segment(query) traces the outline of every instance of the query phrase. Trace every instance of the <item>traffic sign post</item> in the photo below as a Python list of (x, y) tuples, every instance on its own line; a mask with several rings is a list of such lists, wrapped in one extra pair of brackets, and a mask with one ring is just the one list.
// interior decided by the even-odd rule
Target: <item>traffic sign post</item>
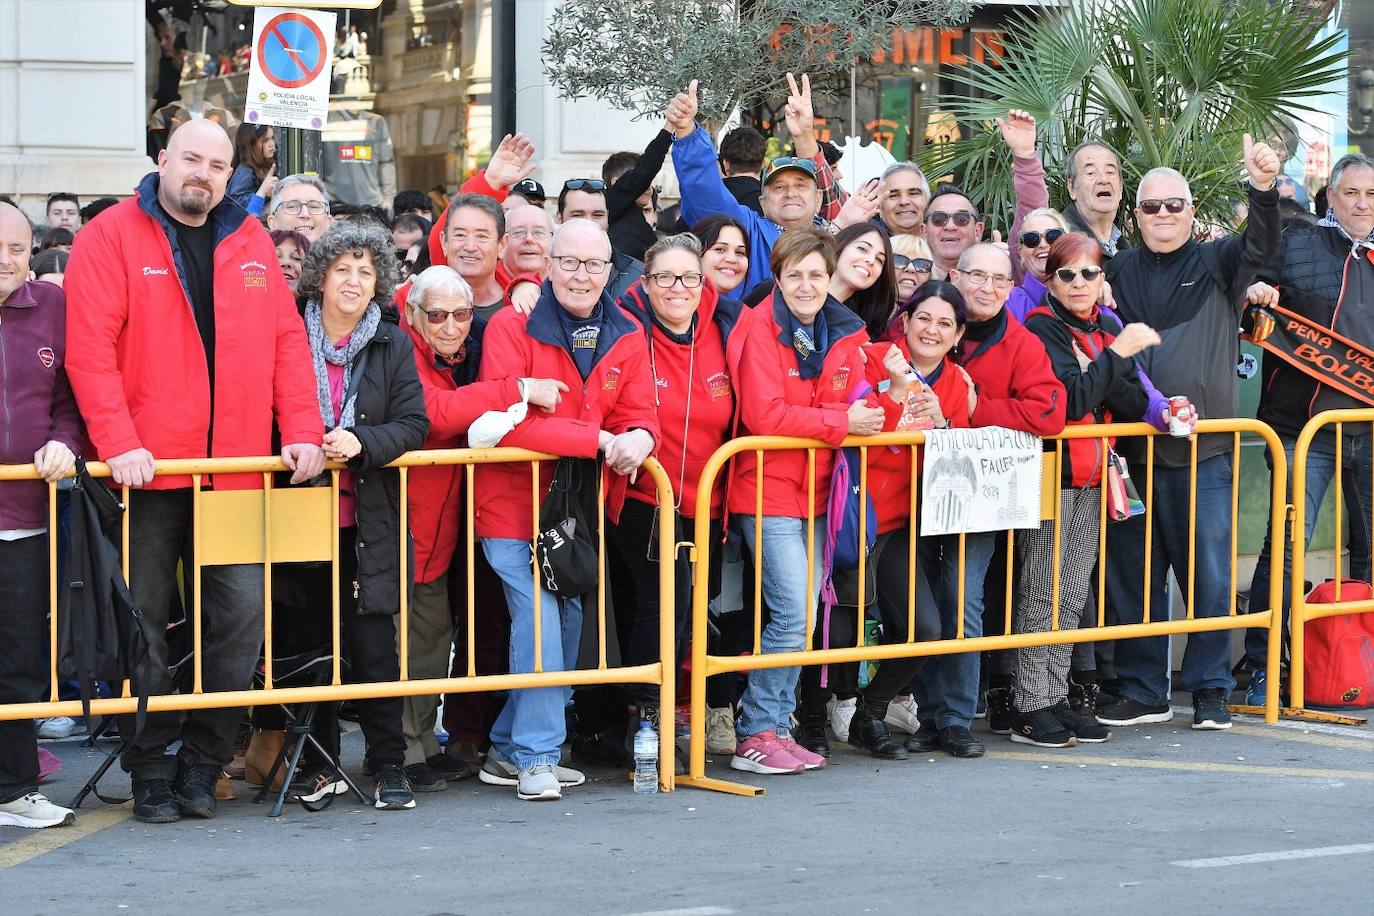
[(246, 122), (321, 131), (327, 119), (336, 14), (314, 10), (261, 7), (255, 11), (250, 73), (247, 87)]

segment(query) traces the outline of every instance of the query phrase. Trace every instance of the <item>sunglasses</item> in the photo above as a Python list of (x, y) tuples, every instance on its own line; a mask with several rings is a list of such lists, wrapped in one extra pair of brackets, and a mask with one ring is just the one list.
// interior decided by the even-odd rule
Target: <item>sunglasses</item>
[(1169, 214), (1180, 214), (1190, 202), (1183, 197), (1172, 197), (1165, 199), (1149, 199), (1141, 200), (1138, 204), (1139, 210), (1148, 215), (1157, 215), (1163, 207)]
[(1056, 240), (1064, 235), (1064, 230), (1054, 228), (1044, 232), (1028, 231), (1022, 233), (1020, 237), (1021, 244), (1027, 248), (1037, 248), (1040, 244), (1043, 237), (1045, 244), (1053, 244)]
[(564, 182), (563, 187), (566, 190), (602, 191), (606, 188), (606, 184), (602, 180), (596, 179), (571, 179)]
[(424, 311), (429, 324), (437, 326), (442, 325), (451, 318), (458, 323), (469, 321), (473, 315), (473, 310), (470, 306), (449, 311), (437, 309)]
[(1092, 282), (1099, 278), (1103, 272), (1102, 267), (1092, 266), (1087, 266), (1080, 269), (1068, 268), (1059, 268), (1054, 273), (1062, 283), (1072, 283), (1081, 274), (1085, 281)]
[(893, 258), (893, 265), (896, 270), (910, 269), (917, 272), (926, 273), (930, 273), (933, 266), (932, 260), (923, 258), (910, 258), (904, 255), (894, 253)]
[(926, 221), (938, 228), (942, 228), (952, 221), (957, 228), (965, 228), (977, 220), (977, 215), (969, 211), (959, 211), (954, 213), (936, 212), (926, 214)]

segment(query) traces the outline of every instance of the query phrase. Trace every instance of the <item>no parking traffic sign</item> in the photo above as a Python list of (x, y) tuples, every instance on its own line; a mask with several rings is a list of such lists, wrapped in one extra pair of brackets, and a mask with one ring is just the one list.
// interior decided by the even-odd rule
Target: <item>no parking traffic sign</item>
[(249, 122), (321, 130), (327, 117), (336, 14), (312, 10), (259, 7), (255, 12), (250, 76), (248, 81), (245, 120)]

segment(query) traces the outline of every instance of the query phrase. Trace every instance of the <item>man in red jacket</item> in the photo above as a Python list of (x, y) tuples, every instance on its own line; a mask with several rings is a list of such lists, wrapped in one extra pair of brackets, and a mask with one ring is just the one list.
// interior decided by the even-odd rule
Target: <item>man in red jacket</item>
[[(1066, 423), (1065, 394), (1041, 341), (1008, 315), (1005, 304), (1014, 283), (1009, 253), (994, 244), (980, 242), (963, 251), (949, 277), (966, 299), (969, 320), (955, 358), (973, 382), (969, 397), (970, 426), (999, 426), (1048, 437), (1060, 433)], [(956, 757), (981, 757), (985, 748), (968, 731), (976, 710), (980, 660), (978, 652), (933, 657), (915, 679), (921, 726), (906, 746), (919, 752), (942, 748)], [(939, 600), (944, 638), (955, 638), (958, 624), (959, 553), (958, 536), (922, 539), (922, 563)], [(963, 563), (963, 636), (976, 637), (983, 634), (984, 583), (998, 540), (1005, 536), (1000, 531), (964, 534)]]
[[(280, 455), (298, 483), (318, 475), (324, 467), (316, 389), (305, 333), (265, 229), (225, 196), (232, 150), (225, 131), (213, 121), (191, 121), (179, 128), (134, 197), (118, 204), (80, 235), (64, 280), (69, 301), (68, 374), (96, 453), (109, 464), (116, 484), (133, 488), (129, 508), (132, 595), (153, 630), (151, 695), (173, 692), (164, 632), (176, 593), (175, 570), (193, 533), (191, 478), (154, 476), (156, 459), (253, 456), (270, 453), (274, 419), (283, 444)], [(135, 817), (151, 823), (175, 822), (183, 812), (209, 818), (215, 811), (214, 784), (231, 756), (231, 743), (242, 713), (232, 708), (189, 711), (179, 728), (177, 713), (151, 714), (140, 737), (124, 752), (122, 764), (132, 774)], [(251, 681), (263, 635), (263, 569), (257, 565), (206, 566), (202, 572), (201, 674), (205, 692), (247, 689)], [(204, 482), (215, 489), (255, 488), (260, 475), (215, 475)], [(178, 737), (183, 746), (174, 760), (165, 751)], [(121, 727), (125, 736), (135, 733), (131, 716)]]
[[(604, 291), (610, 274), (611, 246), (605, 231), (588, 220), (569, 220), (556, 231), (551, 250), (553, 267), (540, 299), (528, 316), (510, 308), (500, 311), (487, 327), (480, 381), (548, 376), (569, 386), (552, 413), (532, 411), (499, 444), (588, 459), (600, 453), (616, 475), (606, 489), (607, 514), (617, 520), (627, 481), (654, 449), (659, 437), (654, 391), (644, 334)], [(529, 466), (521, 464), (479, 464), (475, 476), (476, 528), (488, 560), (503, 582), (511, 621), (511, 672), (533, 671), (535, 598), (531, 573), (531, 542), (536, 527)], [(480, 777), (485, 783), (515, 785), (521, 799), (547, 800), (561, 798), (560, 786), (581, 782), (581, 773), (557, 766), (565, 733), (564, 706), (569, 691), (560, 688), (514, 689), (491, 733), (492, 746)], [(582, 613), (581, 597), (560, 597), (544, 588), (539, 595), (542, 670), (567, 670), (577, 663)], [(542, 467), (540, 494), (546, 491), (554, 468), (548, 461)]]

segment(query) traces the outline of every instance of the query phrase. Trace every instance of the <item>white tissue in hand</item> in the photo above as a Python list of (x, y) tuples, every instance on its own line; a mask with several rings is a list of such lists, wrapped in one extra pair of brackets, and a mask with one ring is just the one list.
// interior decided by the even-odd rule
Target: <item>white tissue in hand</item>
[(486, 411), (470, 425), (467, 436), (469, 448), (489, 448), (497, 446), (503, 437), (525, 418), (527, 413), (527, 402), (521, 401), (502, 411)]

